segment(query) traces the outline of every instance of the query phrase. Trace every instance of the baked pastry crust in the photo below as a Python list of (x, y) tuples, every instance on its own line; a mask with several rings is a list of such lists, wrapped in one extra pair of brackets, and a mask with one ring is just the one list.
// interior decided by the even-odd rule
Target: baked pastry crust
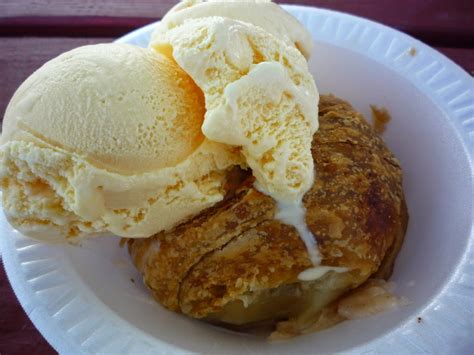
[(317, 241), (322, 257), (322, 265), (348, 268), (346, 272), (330, 272), (317, 280), (301, 281), (297, 276), (303, 271), (312, 267), (307, 251), (295, 228), (274, 219), (276, 208), (275, 200), (252, 188), (253, 179), (247, 171), (235, 170), (229, 173), (228, 194), (225, 200), (172, 230), (160, 233), (151, 238), (129, 240), (128, 245), (133, 261), (156, 300), (169, 309), (196, 318), (204, 318), (211, 321), (239, 326), (261, 322), (282, 322), (277, 325), (277, 335), (291, 335), (324, 328), (345, 319), (337, 311), (337, 301), (349, 291), (358, 287), (372, 277), (388, 279), (392, 271), (394, 261), (402, 244), (408, 220), (402, 186), (402, 171), (398, 161), (361, 115), (350, 104), (331, 95), (322, 95), (320, 101), (320, 127), (313, 140), (312, 151), (316, 169), (315, 183), (302, 199), (306, 210), (306, 221)]

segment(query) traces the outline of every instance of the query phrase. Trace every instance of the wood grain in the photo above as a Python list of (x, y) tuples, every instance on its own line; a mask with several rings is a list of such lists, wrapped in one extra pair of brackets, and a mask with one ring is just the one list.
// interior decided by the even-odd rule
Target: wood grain
[[(84, 1), (62, 0), (3, 0), (0, 4), (0, 35), (49, 36), (58, 31), (65, 36), (118, 36), (153, 20), (161, 18), (175, 2), (171, 1), (136, 0), (132, 1), (116, 0), (88, 0)], [(311, 5), (346, 12), (374, 20), (404, 31), (434, 46), (474, 47), (474, 1), (470, 0), (361, 0), (287, 0), (278, 2)], [(93, 27), (93, 31), (84, 31), (84, 27)], [(108, 18), (114, 18), (113, 23)]]
[(59, 36), (68, 37), (119, 37), (135, 29), (148, 24), (154, 20), (150, 18), (109, 17), (49, 17), (45, 16), (43, 17), (28, 17), (0, 18), (0, 37), (21, 37), (25, 36), (32, 37), (55, 37)]
[(91, 16), (135, 17), (160, 18), (178, 1), (166, 0), (134, 0), (130, 1), (122, 0), (84, 0), (80, 1), (74, 0), (3, 0), (0, 4), (0, 14), (4, 17), (39, 16), (76, 16), (80, 17)]
[(112, 38), (60, 38), (2, 38), (0, 41), (0, 78), (2, 78), (2, 85), (0, 85), (0, 114), (2, 118), (9, 100), (18, 86), (34, 71), (47, 61), (63, 52), (82, 45), (97, 43), (109, 42), (113, 40)]

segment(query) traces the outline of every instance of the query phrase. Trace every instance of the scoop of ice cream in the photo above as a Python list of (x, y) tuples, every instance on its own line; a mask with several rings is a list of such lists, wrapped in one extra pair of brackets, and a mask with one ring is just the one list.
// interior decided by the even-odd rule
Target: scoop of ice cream
[(16, 92), (7, 109), (4, 119), (0, 150), (0, 180), (3, 192), (3, 207), (11, 223), (24, 234), (43, 239), (54, 240), (110, 231), (120, 236), (133, 237), (146, 237), (172, 226), (221, 200), (226, 170), (240, 162), (239, 156), (226, 146), (208, 140), (200, 133), (205, 109), (202, 92), (185, 72), (172, 60), (156, 52), (127, 45), (105, 44), (77, 48), (50, 61), (29, 77)]
[(165, 15), (156, 28), (151, 37), (151, 43), (163, 36), (164, 33), (178, 26), (183, 24), (186, 20), (200, 18), (217, 16), (224, 17), (245, 22), (261, 27), (276, 37), (282, 40), (287, 44), (296, 46), (306, 58), (309, 58), (312, 47), (312, 41), (311, 36), (301, 23), (279, 6), (269, 0), (184, 0), (176, 5)]
[(99, 166), (108, 170), (125, 174), (134, 174), (175, 165), (183, 160), (199, 146), (204, 138), (201, 132), (201, 126), (205, 111), (203, 95), (186, 73), (172, 61), (156, 52), (121, 44), (103, 44), (81, 47), (65, 53), (45, 64), (22, 84), (13, 97), (6, 111), (1, 142), (15, 140), (21, 135), (25, 140), (25, 134), (69, 151), (73, 151)]
[(206, 112), (202, 129), (206, 137), (210, 140), (240, 147), (257, 181), (257, 187), (280, 201), (295, 202), (312, 186), (314, 175), (311, 148), (312, 137), (318, 126), (318, 92), (304, 56), (293, 46), (286, 43), (261, 28), (248, 23), (221, 17), (208, 17), (200, 19), (190, 19), (155, 38), (151, 43), (152, 48), (176, 60), (180, 67), (189, 74), (205, 95)]

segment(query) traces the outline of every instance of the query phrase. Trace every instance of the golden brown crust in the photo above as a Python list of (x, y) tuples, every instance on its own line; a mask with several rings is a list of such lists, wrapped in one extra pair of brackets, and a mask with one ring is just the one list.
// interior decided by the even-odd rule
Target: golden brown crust
[[(168, 232), (163, 232), (150, 239), (129, 241), (129, 249), (135, 263), (144, 276), (144, 281), (152, 291), (155, 298), (167, 308), (199, 318), (217, 313), (231, 301), (262, 290), (273, 289), (298, 282), (298, 274), (311, 266), (305, 247), (294, 228), (274, 219), (275, 201), (252, 188), (251, 181), (247, 178), (232, 196), (222, 203)], [(365, 121), (348, 103), (331, 96), (322, 96), (320, 103), (320, 128), (314, 137), (312, 151), (316, 169), (316, 181), (304, 198), (307, 224), (317, 240), (323, 259), (322, 265), (349, 267), (350, 271), (343, 284), (344, 289), (354, 288), (363, 283), (383, 265), (380, 275), (386, 277), (390, 274), (393, 262), (402, 242), (407, 220), (402, 187), (402, 175), (399, 163)]]
[(307, 252), (305, 246), (293, 228), (273, 220), (267, 220), (245, 231), (222, 249), (217, 250), (203, 258), (199, 264), (195, 265), (183, 283), (180, 295), (180, 301), (183, 312), (199, 318), (218, 311), (226, 304), (240, 295), (245, 295), (248, 291), (274, 288), (284, 284), (296, 282), (298, 274), (303, 270), (311, 267), (311, 263), (307, 256)]
[(404, 239), (406, 232), (409, 218), (406, 203), (402, 196), (401, 217), (400, 215), (401, 222), (397, 230), (394, 241), (385, 254), (384, 258), (378, 270), (370, 278), (387, 280), (392, 274), (396, 258), (403, 244)]

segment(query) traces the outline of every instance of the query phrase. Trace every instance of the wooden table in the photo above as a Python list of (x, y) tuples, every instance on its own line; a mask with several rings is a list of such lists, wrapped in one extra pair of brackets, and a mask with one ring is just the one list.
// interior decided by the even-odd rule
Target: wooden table
[[(94, 43), (107, 42), (130, 31), (160, 18), (172, 5), (175, 1), (141, 0), (83, 0), (2, 0), (0, 7), (0, 108), (1, 118), (12, 94), (22, 81), (42, 64), (60, 53), (81, 45)], [(333, 9), (354, 14), (378, 21), (406, 32), (434, 47), (446, 55), (472, 75), (474, 74), (474, 1), (470, 0), (316, 0), (283, 1), (283, 2), (310, 5)], [(55, 353), (31, 323), (19, 304), (9, 284), (2, 267), (0, 265), (0, 354), (37, 353), (44, 354)]]

